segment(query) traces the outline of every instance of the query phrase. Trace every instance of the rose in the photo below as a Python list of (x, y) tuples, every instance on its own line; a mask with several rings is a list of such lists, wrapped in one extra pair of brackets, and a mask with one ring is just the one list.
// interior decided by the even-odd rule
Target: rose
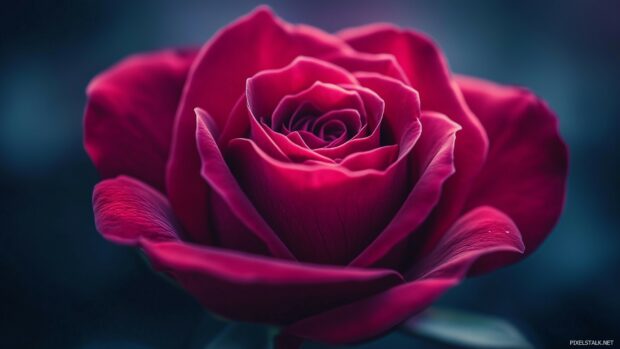
[(544, 240), (559, 216), (564, 199), (567, 164), (566, 149), (558, 134), (556, 118), (545, 104), (528, 91), (466, 77), (452, 77), (438, 47), (421, 34), (383, 24), (350, 29), (331, 35), (308, 26), (287, 24), (274, 16), (268, 9), (261, 8), (223, 29), (200, 50), (175, 50), (132, 56), (95, 78), (89, 86), (85, 120), (85, 148), (105, 180), (96, 186), (93, 198), (96, 226), (105, 238), (117, 243), (141, 247), (156, 269), (169, 274), (208, 309), (230, 319), (281, 325), (287, 337), (337, 343), (357, 341), (381, 334), (420, 311), (467, 275), (489, 271), (527, 256)]

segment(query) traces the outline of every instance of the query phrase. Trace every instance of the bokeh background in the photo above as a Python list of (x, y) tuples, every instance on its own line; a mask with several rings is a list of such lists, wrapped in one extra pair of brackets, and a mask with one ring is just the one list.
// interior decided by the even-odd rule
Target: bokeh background
[[(193, 299), (152, 272), (135, 251), (105, 242), (94, 229), (90, 197), (98, 176), (82, 148), (82, 113), (85, 101), (84, 89), (91, 77), (131, 53), (175, 46), (200, 45), (221, 27), (258, 5), (255, 1), (187, 1), (44, 0), (2, 3), (0, 22), (0, 348), (199, 348), (224, 326), (203, 312)], [(376, 21), (385, 21), (420, 29), (434, 37), (446, 53), (453, 71), (529, 87), (546, 100), (559, 115), (562, 133), (569, 145), (571, 157), (568, 196), (565, 211), (553, 234), (537, 252), (522, 263), (483, 277), (470, 279), (441, 298), (441, 305), (505, 317), (515, 323), (537, 346), (549, 348), (567, 347), (569, 339), (620, 339), (620, 241), (618, 199), (620, 195), (620, 136), (620, 2), (616, 1), (363, 1), (280, 1), (268, 2), (286, 20), (316, 25), (329, 31)], [(437, 348), (441, 346), (393, 334), (364, 348)]]

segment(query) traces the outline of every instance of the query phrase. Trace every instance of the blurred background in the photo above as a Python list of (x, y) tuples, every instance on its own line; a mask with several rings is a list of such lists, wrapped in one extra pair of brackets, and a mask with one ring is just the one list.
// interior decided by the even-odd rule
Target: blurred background
[[(105, 242), (94, 229), (90, 195), (98, 176), (82, 148), (82, 114), (85, 103), (84, 90), (90, 78), (129, 54), (173, 46), (201, 45), (218, 29), (258, 5), (255, 1), (232, 2), (188, 1), (43, 0), (5, 3), (0, 14), (0, 328), (0, 346), (6, 348), (198, 348), (220, 330), (223, 324), (205, 314), (193, 299), (152, 272), (135, 251)], [(431, 35), (442, 47), (454, 72), (474, 75), (504, 83), (525, 85), (544, 98), (559, 115), (561, 131), (569, 145), (571, 157), (568, 196), (565, 211), (553, 234), (537, 252), (522, 263), (482, 277), (468, 280), (442, 297), (441, 305), (504, 317), (516, 324), (537, 346), (549, 348), (567, 347), (569, 339), (620, 339), (620, 252), (619, 209), (620, 127), (620, 1), (394, 1), (307, 1), (267, 1), (280, 16), (292, 22), (308, 23), (330, 31), (379, 20), (419, 29)], [(440, 346), (394, 334), (363, 348), (436, 348)]]

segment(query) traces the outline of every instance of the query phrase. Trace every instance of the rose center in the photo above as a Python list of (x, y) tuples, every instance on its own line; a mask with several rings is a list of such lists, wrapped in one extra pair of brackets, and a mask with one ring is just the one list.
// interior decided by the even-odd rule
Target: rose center
[(311, 103), (306, 102), (298, 106), (291, 115), (274, 115), (270, 125), (272, 129), (285, 135), (293, 133), (298, 133), (307, 145), (312, 148), (319, 148), (334, 147), (339, 145), (354, 137), (359, 133), (362, 127), (362, 119), (359, 112), (355, 109), (351, 108), (346, 108), (327, 111), (323, 111)]

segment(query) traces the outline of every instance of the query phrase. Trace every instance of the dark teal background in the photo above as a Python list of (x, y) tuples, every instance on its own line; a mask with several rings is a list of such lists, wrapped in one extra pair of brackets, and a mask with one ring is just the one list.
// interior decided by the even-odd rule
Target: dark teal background
[[(81, 146), (85, 86), (92, 76), (132, 53), (169, 47), (202, 44), (219, 28), (258, 5), (255, 1), (61, 1), (3, 2), (0, 19), (0, 348), (198, 348), (223, 326), (206, 315), (192, 298), (151, 272), (135, 251), (105, 242), (94, 229), (90, 196), (98, 177)], [(567, 347), (569, 339), (620, 339), (620, 251), (619, 209), (620, 55), (620, 1), (382, 1), (280, 1), (270, 3), (277, 13), (289, 21), (307, 23), (331, 31), (375, 21), (386, 21), (419, 29), (431, 35), (443, 47), (453, 71), (529, 87), (545, 99), (559, 115), (561, 131), (571, 150), (568, 196), (565, 212), (554, 232), (534, 255), (520, 264), (463, 283), (440, 300), (443, 305), (509, 318), (539, 347), (556, 348)], [(371, 348), (440, 348), (394, 334)]]

